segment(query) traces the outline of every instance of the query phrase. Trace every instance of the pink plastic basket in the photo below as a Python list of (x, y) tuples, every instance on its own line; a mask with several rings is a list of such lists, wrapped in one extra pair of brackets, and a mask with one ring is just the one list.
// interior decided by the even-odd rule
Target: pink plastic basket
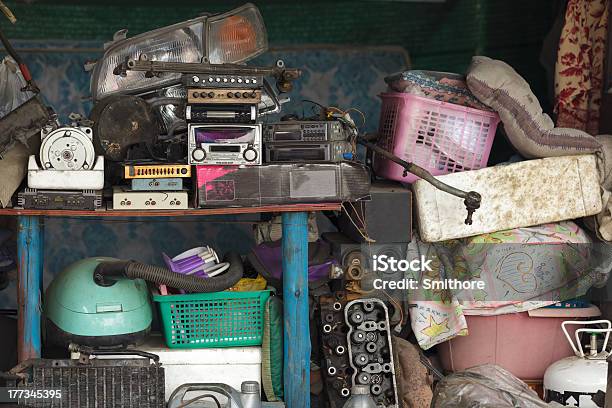
[[(434, 175), (440, 175), (486, 167), (499, 119), (497, 113), (471, 108), (405, 93), (381, 93), (382, 105), (379, 127), (378, 145), (406, 161), (414, 163), (426, 169)], [(413, 184), (419, 177), (409, 174), (403, 178), (403, 168), (387, 159), (377, 156), (374, 162), (374, 169), (378, 175), (390, 179)]]

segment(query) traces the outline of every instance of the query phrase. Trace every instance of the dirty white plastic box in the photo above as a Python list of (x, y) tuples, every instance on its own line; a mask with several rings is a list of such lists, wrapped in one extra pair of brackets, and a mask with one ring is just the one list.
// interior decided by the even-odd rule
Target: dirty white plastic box
[(464, 221), (467, 213), (463, 200), (435, 188), (423, 179), (413, 184), (416, 204), (418, 225), (421, 239), (426, 242), (435, 242), (472, 236), (509, 229), (543, 224), (584, 217), (599, 213), (602, 208), (598, 173), (596, 167), (596, 159), (594, 155), (581, 155), (539, 159), (440, 176), (436, 178), (454, 187), (467, 191), (476, 191), (482, 195), (481, 207), (473, 214), (473, 225), (466, 225)]
[(147, 339), (146, 343), (133, 348), (158, 355), (161, 363), (165, 370), (165, 395), (167, 400), (175, 389), (179, 386), (186, 383), (225, 383), (240, 391), (242, 381), (256, 381), (261, 385), (261, 371), (262, 355), (260, 347), (241, 347), (186, 349), (170, 349), (166, 347), (161, 336), (153, 335)]

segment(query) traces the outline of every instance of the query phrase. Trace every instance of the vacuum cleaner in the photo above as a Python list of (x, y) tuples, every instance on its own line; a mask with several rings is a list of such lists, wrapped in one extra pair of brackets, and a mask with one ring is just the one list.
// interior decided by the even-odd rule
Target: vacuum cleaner
[(225, 273), (208, 278), (174, 272), (164, 267), (149, 265), (130, 260), (122, 260), (103, 257), (87, 258), (72, 264), (55, 277), (46, 292), (44, 306), (45, 335), (48, 343), (63, 347), (73, 343), (92, 347), (113, 348), (140, 344), (149, 332), (152, 320), (152, 309), (147, 282), (185, 290), (191, 292), (204, 293), (222, 291), (235, 285), (243, 276), (242, 260), (238, 254), (229, 253), (225, 259), (230, 265)]

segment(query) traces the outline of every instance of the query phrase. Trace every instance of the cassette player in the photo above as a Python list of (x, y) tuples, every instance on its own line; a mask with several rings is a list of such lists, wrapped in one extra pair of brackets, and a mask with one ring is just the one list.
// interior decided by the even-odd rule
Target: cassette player
[(262, 158), (261, 124), (189, 124), (188, 129), (188, 156), (189, 164), (196, 165), (261, 165)]
[(337, 121), (282, 121), (284, 122), (270, 123), (265, 125), (263, 132), (263, 139), (264, 143), (271, 142), (285, 142), (289, 143), (302, 142), (317, 142), (338, 141), (347, 140), (349, 135), (345, 131), (341, 122)]
[(183, 84), (188, 88), (234, 88), (261, 89), (263, 86), (263, 76), (257, 75), (240, 75), (212, 74), (210, 75), (184, 75), (182, 79)]
[(352, 144), (347, 141), (334, 141), (330, 142), (306, 142), (292, 143), (282, 142), (278, 143), (274, 142), (264, 144), (265, 160), (266, 163), (300, 162), (338, 162), (346, 160), (352, 160), (354, 157)]
[(185, 115), (187, 121), (193, 123), (254, 123), (257, 118), (257, 105), (241, 104), (192, 104), (186, 106)]

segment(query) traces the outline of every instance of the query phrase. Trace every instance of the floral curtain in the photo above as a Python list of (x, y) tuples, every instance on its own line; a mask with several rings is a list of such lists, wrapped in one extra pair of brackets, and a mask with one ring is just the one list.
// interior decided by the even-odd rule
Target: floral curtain
[(555, 73), (555, 111), (557, 115), (557, 127), (564, 127), (580, 129), (594, 135), (599, 134), (599, 113), (602, 93), (609, 11), (609, 0), (568, 0), (564, 26), (560, 38)]

